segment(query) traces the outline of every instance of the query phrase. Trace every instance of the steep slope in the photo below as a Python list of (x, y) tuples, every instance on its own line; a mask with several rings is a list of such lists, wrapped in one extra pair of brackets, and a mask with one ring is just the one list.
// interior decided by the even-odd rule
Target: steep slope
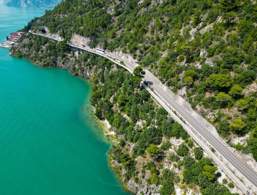
[(95, 114), (99, 119), (109, 123), (107, 133), (115, 140), (112, 140), (113, 145), (109, 155), (111, 165), (120, 178), (126, 189), (137, 194), (173, 194), (176, 190), (178, 193), (197, 194), (201, 192), (206, 195), (210, 192), (221, 195), (231, 194), (226, 187), (229, 187), (232, 191), (236, 190), (233, 185), (213, 164), (206, 156), (200, 148), (196, 145), (179, 124), (174, 122), (164, 109), (154, 103), (147, 91), (140, 87), (139, 82), (141, 79), (136, 76), (132, 76), (126, 71), (117, 67), (112, 63), (101, 58), (92, 55), (68, 48), (63, 42), (50, 41), (46, 38), (33, 36), (30, 33), (23, 37), (21, 42), (11, 50), (17, 56), (23, 56), (42, 66), (55, 66), (67, 69), (75, 75), (89, 79), (93, 86), (93, 94), (91, 99)]
[[(256, 58), (256, 20), (256, 1), (218, 0), (214, 1), (202, 0), (171, 0), (131, 0), (127, 1), (81, 0), (66, 0), (44, 16), (30, 23), (27, 28), (38, 29), (47, 26), (52, 33), (57, 33), (69, 40), (73, 32), (90, 38), (92, 46), (100, 45), (111, 50), (121, 50), (132, 55), (137, 58), (140, 64), (150, 69), (166, 84), (175, 91), (184, 95), (201, 114), (215, 124), (220, 134), (232, 143), (236, 143), (234, 137), (243, 136), (247, 140), (235, 146), (245, 152), (251, 152), (257, 160), (257, 132), (255, 128), (257, 115)], [(33, 38), (28, 34), (14, 51), (17, 55), (29, 58), (38, 64), (47, 65), (55, 65), (66, 68), (75, 74), (83, 76), (89, 75), (94, 85), (93, 105), (96, 106), (96, 115), (101, 119), (108, 119), (121, 142), (110, 153), (113, 164), (130, 190), (138, 192), (134, 187), (139, 189), (147, 183), (147, 190), (154, 192), (161, 188), (167, 187), (167, 191), (174, 192), (174, 184), (198, 186), (203, 194), (228, 194), (225, 188), (217, 184), (218, 173), (215, 168), (208, 160), (196, 157), (195, 151), (193, 142), (185, 135), (183, 130), (164, 113), (149, 102), (148, 96), (137, 89), (134, 79), (130, 80), (124, 72), (117, 72), (116, 67), (104, 68), (95, 64), (104, 66), (106, 62), (99, 61), (86, 55), (78, 58), (78, 53), (70, 51), (63, 43), (56, 44), (40, 38)], [(174, 177), (173, 173), (165, 173), (166, 166), (171, 166), (178, 176)]]
[[(237, 148), (248, 152), (252, 152), (255, 159), (257, 159), (256, 121), (257, 115), (256, 97), (257, 87), (256, 81), (257, 61), (256, 55), (257, 51), (257, 24), (256, 0), (246, 0), (242, 1), (232, 0), (228, 1), (222, 0), (212, 1), (204, 0), (160, 1), (156, 0), (128, 1), (90, 1), (75, 0), (71, 1), (64, 1), (54, 10), (48, 13), (35, 24), (35, 28), (46, 25), (52, 31), (69, 38), (74, 32), (91, 38), (93, 45), (99, 44), (109, 49), (119, 49), (132, 54), (139, 60), (140, 64), (149, 68), (153, 71), (167, 84), (174, 90), (181, 90), (196, 109), (205, 117), (215, 124), (220, 134), (227, 138), (233, 144), (237, 144)], [(231, 138), (245, 136), (250, 138), (240, 144)]]

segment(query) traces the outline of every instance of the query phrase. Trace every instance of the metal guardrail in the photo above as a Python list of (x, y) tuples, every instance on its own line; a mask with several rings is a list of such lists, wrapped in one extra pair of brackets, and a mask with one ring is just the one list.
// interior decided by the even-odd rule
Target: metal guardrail
[[(170, 107), (170, 111), (173, 112), (173, 117), (177, 117), (177, 120), (181, 123), (184, 128), (185, 126), (188, 132), (203, 149), (208, 152), (209, 156), (210, 154), (214, 160), (229, 177), (234, 181), (238, 188), (242, 190), (244, 194), (248, 194), (249, 190), (252, 191), (252, 194), (256, 193), (253, 189), (246, 189), (250, 187), (248, 185), (248, 187), (243, 183), (242, 179), (238, 178), (235, 173), (230, 167), (231, 165), (236, 169), (230, 162), (224, 162), (228, 160), (224, 157), (218, 152), (219, 154), (219, 159), (216, 153), (217, 151), (212, 151), (211, 149), (212, 147), (208, 141), (202, 137), (202, 135), (196, 130), (187, 122), (183, 118), (175, 109)], [(71, 47), (75, 48), (95, 54), (103, 57), (124, 68), (130, 72), (131, 73), (133, 73), (133, 69), (128, 67), (124, 64), (120, 63), (121, 61), (117, 59), (115, 59), (109, 56), (103, 52), (98, 52), (94, 49), (78, 46), (71, 43), (67, 44)], [(165, 103), (165, 99), (164, 101), (159, 95), (154, 92), (154, 90), (147, 87), (150, 94), (154, 97), (153, 92), (159, 98), (162, 103), (169, 107), (169, 104)], [(62, 41), (51, 37), (41, 34), (30, 32), (30, 33), (48, 38), (57, 41)], [(245, 177), (240, 171), (236, 171), (238, 172), (244, 177)]]

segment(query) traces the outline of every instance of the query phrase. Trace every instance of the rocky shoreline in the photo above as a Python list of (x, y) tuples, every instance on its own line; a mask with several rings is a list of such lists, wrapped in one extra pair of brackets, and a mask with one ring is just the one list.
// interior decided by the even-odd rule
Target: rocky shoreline
[[(135, 183), (136, 182), (131, 181), (127, 183), (125, 182), (121, 171), (122, 167), (116, 160), (112, 158), (110, 153), (113, 146), (113, 145), (117, 145), (119, 143), (119, 139), (117, 135), (113, 129), (112, 131), (112, 127), (107, 119), (101, 119), (96, 116), (95, 111), (95, 107), (91, 105), (91, 110), (93, 121), (94, 119), (97, 123), (98, 128), (99, 127), (101, 135), (99, 136), (104, 136), (105, 141), (107, 141), (111, 146), (111, 147), (108, 153), (108, 163), (110, 167), (114, 172), (116, 176), (121, 184), (124, 190), (133, 193), (140, 194), (141, 191), (145, 194), (153, 194), (151, 193), (154, 189), (155, 193), (157, 190), (152, 186), (148, 190), (149, 186), (147, 185), (140, 186)], [(94, 77), (94, 71), (96, 70), (84, 69), (78, 71), (72, 67), (76, 67), (72, 58), (71, 57), (71, 61), (63, 62), (62, 59), (58, 58), (58, 61), (50, 66), (43, 63), (39, 60), (35, 60), (35, 59), (28, 56), (22, 56), (29, 60), (34, 64), (38, 65), (42, 67), (54, 67), (64, 69), (70, 72), (72, 75), (77, 76), (90, 82), (91, 82), (92, 77)], [(11, 50), (11, 55), (18, 57), (22, 57), (21, 56), (18, 52), (17, 54), (17, 49), (21, 49), (23, 50), (24, 54), (25, 53), (29, 51), (25, 48), (21, 48), (23, 47), (18, 44), (17, 43)], [(26, 37), (27, 37), (31, 36), (29, 34), (25, 34), (20, 42), (20, 44), (24, 42), (23, 41), (27, 42)], [(80, 53), (76, 51), (73, 53), (73, 57), (77, 58)]]
[[(195, 159), (194, 153), (194, 151), (197, 147), (178, 124), (175, 124), (168, 114), (161, 109), (152, 99), (134, 86), (133, 84), (136, 80), (124, 70), (120, 69), (114, 64), (101, 58), (67, 48), (46, 39), (25, 34), (16, 46), (12, 47), (12, 54), (18, 57), (24, 57), (43, 67), (48, 66), (66, 69), (74, 75), (86, 79), (92, 84), (93, 92), (93, 98), (91, 96), (92, 114), (96, 119), (103, 134), (110, 143), (111, 147), (108, 156), (109, 165), (114, 171), (124, 188), (126, 190), (135, 194), (171, 194), (177, 191), (187, 194), (200, 194), (201, 191), (197, 185), (187, 185), (184, 180), (183, 175), (185, 170), (185, 166), (184, 158), (194, 159), (196, 164), (199, 159)], [(130, 103), (128, 109), (138, 107), (138, 112), (146, 113), (150, 116), (143, 115), (139, 118), (133, 119), (134, 112), (124, 110), (124, 100), (129, 101), (119, 93), (124, 93), (122, 89), (126, 91), (130, 90), (131, 96), (134, 96), (134, 104)], [(206, 163), (215, 170), (210, 161), (204, 159), (203, 163)], [(108, 82), (117, 82), (113, 86)], [(101, 98), (105, 98), (104, 102)]]

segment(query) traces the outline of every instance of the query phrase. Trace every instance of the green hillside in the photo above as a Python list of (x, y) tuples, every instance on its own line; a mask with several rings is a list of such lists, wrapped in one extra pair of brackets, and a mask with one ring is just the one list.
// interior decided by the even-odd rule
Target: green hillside
[[(38, 29), (47, 26), (52, 33), (58, 33), (68, 41), (74, 33), (90, 38), (92, 47), (97, 45), (110, 50), (119, 50), (131, 54), (138, 60), (139, 64), (149, 69), (174, 91), (183, 94), (196, 110), (217, 127), (218, 132), (229, 142), (234, 137), (245, 137), (247, 141), (233, 146), (247, 153), (251, 153), (257, 161), (257, 56), (257, 5), (256, 0), (130, 0), (123, 1), (115, 0), (65, 0), (52, 11), (48, 11), (43, 17), (33, 20), (26, 29)], [(163, 195), (174, 193), (175, 189), (174, 184), (195, 190), (207, 195), (212, 194), (218, 195), (230, 194), (224, 186), (233, 188), (233, 184), (223, 179), (223, 186), (217, 182), (220, 174), (210, 160), (203, 156), (202, 152), (185, 132), (182, 127), (173, 121), (164, 110), (157, 106), (144, 90), (138, 88), (139, 79), (130, 75), (107, 61), (87, 54), (79, 54), (70, 50), (65, 43), (57, 43), (27, 34), (13, 51), (15, 55), (29, 58), (35, 63), (45, 66), (58, 66), (70, 70), (73, 74), (89, 78), (93, 86), (92, 104), (95, 108), (95, 114), (101, 120), (107, 119), (110, 123), (119, 140), (119, 144), (113, 146), (110, 152), (110, 161), (127, 189), (131, 180), (141, 187), (145, 182), (156, 187), (150, 192), (160, 191)], [(180, 170), (176, 174), (172, 171), (168, 171), (165, 167), (166, 162), (172, 164), (174, 170)], [(181, 142), (178, 146), (170, 144), (169, 139)]]
[(178, 0), (140, 0), (121, 1), (89, 0), (66, 0), (35, 23), (35, 27), (42, 26), (48, 26), (52, 32), (56, 32), (69, 39), (74, 32), (91, 38), (93, 46), (98, 44), (111, 50), (118, 49), (131, 54), (144, 66), (149, 68), (157, 74), (161, 80), (175, 90), (184, 88), (187, 92), (186, 96), (195, 108), (216, 125), (219, 132), (222, 136), (229, 137), (232, 133), (242, 136), (250, 132), (251, 135), (247, 145), (237, 147), (247, 152), (251, 151), (257, 160), (257, 140), (256, 135), (257, 101), (256, 97), (257, 87), (256, 81), (257, 69), (257, 5), (255, 0), (214, 0)]

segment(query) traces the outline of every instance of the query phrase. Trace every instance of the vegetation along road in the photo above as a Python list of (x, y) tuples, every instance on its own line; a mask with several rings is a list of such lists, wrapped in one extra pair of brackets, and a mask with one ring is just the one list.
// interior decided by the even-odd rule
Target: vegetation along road
[[(171, 115), (174, 119), (182, 125), (189, 134), (204, 150), (214, 161), (225, 174), (229, 177), (244, 194), (256, 194), (257, 190), (257, 173), (244, 162), (232, 149), (229, 145), (224, 142), (222, 138), (215, 133), (215, 128), (202, 117), (192, 109), (190, 105), (182, 98), (176, 95), (164, 85), (162, 84), (160, 80), (156, 77), (148, 70), (144, 70), (144, 85), (148, 91)], [(73, 43), (68, 43), (70, 47), (89, 52), (101, 56), (110, 60), (114, 63), (126, 69), (132, 74), (137, 65), (125, 62), (121, 59), (118, 59), (101, 49), (95, 49), (85, 45), (77, 45)], [(56, 35), (52, 36), (48, 34), (29, 32), (33, 34), (57, 41), (62, 41), (62, 39)]]

